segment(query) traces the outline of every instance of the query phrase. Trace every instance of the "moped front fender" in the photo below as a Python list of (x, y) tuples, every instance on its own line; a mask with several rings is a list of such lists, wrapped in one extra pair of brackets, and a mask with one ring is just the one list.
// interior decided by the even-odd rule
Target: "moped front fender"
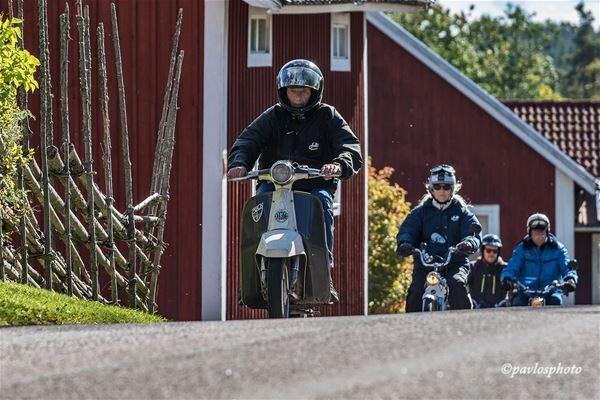
[(255, 254), (268, 258), (286, 258), (301, 255), (305, 256), (306, 255), (303, 243), (302, 237), (298, 232), (287, 230), (266, 231), (262, 236)]

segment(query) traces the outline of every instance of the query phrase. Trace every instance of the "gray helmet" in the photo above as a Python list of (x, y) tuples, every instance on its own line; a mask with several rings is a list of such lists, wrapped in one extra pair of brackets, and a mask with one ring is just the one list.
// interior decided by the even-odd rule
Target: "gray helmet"
[[(310, 61), (302, 59), (297, 59), (288, 62), (281, 68), (277, 76), (278, 101), (281, 106), (294, 115), (298, 116), (302, 115), (316, 106), (321, 102), (324, 85), (324, 80), (322, 72), (317, 65)], [(305, 106), (300, 108), (292, 106), (289, 102), (286, 92), (287, 87), (306, 87), (311, 89), (311, 96), (308, 102)]]
[(455, 169), (451, 166), (447, 164), (440, 164), (433, 167), (430, 171), (430, 175), (427, 182), (427, 186), (429, 190), (432, 190), (432, 186), (435, 184), (447, 184), (453, 187), (456, 185), (456, 178)]
[(546, 229), (549, 233), (550, 229), (550, 221), (548, 217), (544, 214), (540, 213), (535, 213), (530, 216), (527, 220), (527, 230), (529, 234), (532, 229)]

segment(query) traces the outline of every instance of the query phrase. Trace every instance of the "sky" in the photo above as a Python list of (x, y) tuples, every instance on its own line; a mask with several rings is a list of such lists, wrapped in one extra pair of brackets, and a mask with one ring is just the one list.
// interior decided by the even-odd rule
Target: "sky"
[[(580, 0), (514, 0), (509, 3), (519, 5), (527, 11), (537, 13), (533, 20), (542, 21), (549, 19), (556, 21), (565, 21), (575, 23), (579, 22), (575, 7)], [(475, 18), (482, 14), (489, 14), (493, 16), (501, 16), (506, 5), (510, 1), (502, 0), (474, 0), (470, 1), (458, 0), (437, 0), (438, 3), (454, 12), (468, 11), (470, 5), (475, 3), (475, 8), (472, 13)], [(600, 0), (585, 0), (585, 9), (591, 10), (595, 19), (594, 24), (596, 29), (600, 29)]]

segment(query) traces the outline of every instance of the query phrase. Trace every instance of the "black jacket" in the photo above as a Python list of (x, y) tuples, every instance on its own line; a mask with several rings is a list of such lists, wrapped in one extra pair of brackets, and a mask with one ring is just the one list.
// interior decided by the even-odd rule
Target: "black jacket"
[(495, 264), (489, 264), (480, 258), (472, 263), (469, 278), (469, 287), (472, 298), (485, 307), (492, 307), (501, 300), (505, 298), (506, 290), (502, 289), (500, 276), (502, 271), (506, 264), (500, 256)]
[[(269, 108), (248, 126), (235, 141), (228, 158), (228, 169), (243, 166), (250, 172), (258, 158), (258, 169), (270, 168), (276, 160), (288, 160), (314, 168), (319, 168), (328, 163), (338, 163), (341, 167), (343, 180), (348, 179), (358, 172), (363, 164), (360, 143), (346, 122), (332, 106), (321, 103), (301, 118), (295, 118), (278, 104)], [(293, 189), (298, 190), (309, 191), (316, 188), (325, 188), (333, 194), (337, 187), (337, 179), (327, 180), (319, 178), (295, 182)]]

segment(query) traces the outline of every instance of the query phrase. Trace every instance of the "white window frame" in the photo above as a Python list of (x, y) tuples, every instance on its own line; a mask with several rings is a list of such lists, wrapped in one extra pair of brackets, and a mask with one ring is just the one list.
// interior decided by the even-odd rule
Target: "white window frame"
[(494, 234), (500, 236), (500, 205), (496, 204), (491, 204), (489, 205), (470, 205), (471, 211), (477, 216), (486, 216), (488, 220), (488, 232), (483, 232), (483, 234)]
[[(249, 7), (248, 16), (247, 48), (247, 67), (272, 67), (272, 59), (273, 47), (272, 43), (273, 39), (272, 16), (271, 14), (267, 13), (266, 9), (254, 7)], [(268, 47), (266, 52), (251, 52), (252, 36), (252, 20), (259, 20), (261, 19), (266, 21), (266, 31)]]
[(333, 214), (335, 218), (335, 216), (339, 216), (341, 215), (342, 203), (342, 180), (338, 179), (337, 189), (334, 196), (333, 201)]
[[(351, 71), (351, 34), (350, 13), (332, 13), (331, 16), (330, 41), (330, 57), (331, 71)], [(346, 40), (347, 52), (346, 50), (347, 57), (343, 58), (338, 57), (334, 57), (334, 50), (335, 46), (334, 39), (334, 28), (338, 28), (341, 27), (346, 27)]]

